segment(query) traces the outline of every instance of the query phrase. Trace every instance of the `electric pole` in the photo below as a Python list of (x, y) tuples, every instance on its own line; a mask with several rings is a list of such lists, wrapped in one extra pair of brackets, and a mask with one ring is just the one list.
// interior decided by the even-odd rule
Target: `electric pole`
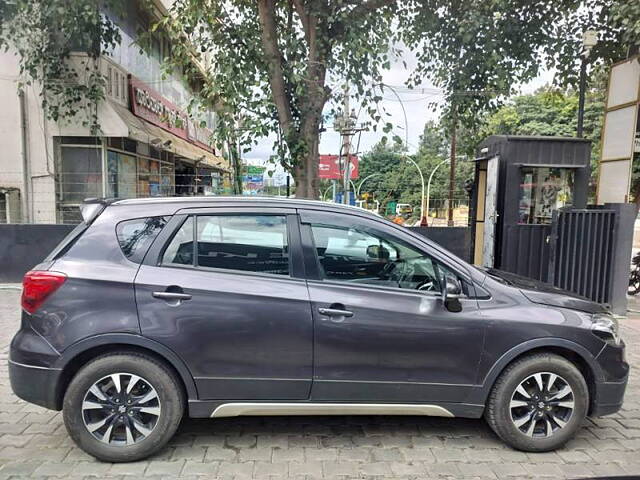
[(343, 204), (349, 204), (349, 182), (351, 173), (350, 170), (350, 147), (351, 139), (349, 134), (349, 130), (351, 126), (350, 109), (350, 95), (348, 83), (346, 82), (345, 87), (343, 119), (344, 120), (343, 129), (341, 133), (343, 137), (342, 150), (345, 160), (340, 164), (344, 166), (343, 185)]
[(336, 120), (334, 124), (334, 129), (339, 132), (342, 138), (342, 145), (340, 151), (339, 160), (341, 167), (343, 190), (343, 204), (349, 204), (349, 197), (351, 170), (350, 160), (351, 148), (351, 138), (358, 132), (366, 130), (365, 126), (357, 127), (356, 122), (357, 118), (354, 110), (350, 110), (350, 98), (348, 82), (344, 87), (344, 93), (343, 112)]

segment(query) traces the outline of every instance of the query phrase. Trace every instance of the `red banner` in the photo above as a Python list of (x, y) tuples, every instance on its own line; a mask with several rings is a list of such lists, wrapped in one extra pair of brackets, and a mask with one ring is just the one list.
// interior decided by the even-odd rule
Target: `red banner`
[[(319, 155), (319, 179), (343, 179), (343, 169), (340, 164), (340, 159), (338, 155)], [(356, 179), (359, 175), (358, 169), (359, 163), (359, 158), (355, 155), (349, 155), (350, 175), (350, 179)], [(343, 162), (345, 159), (343, 156)]]

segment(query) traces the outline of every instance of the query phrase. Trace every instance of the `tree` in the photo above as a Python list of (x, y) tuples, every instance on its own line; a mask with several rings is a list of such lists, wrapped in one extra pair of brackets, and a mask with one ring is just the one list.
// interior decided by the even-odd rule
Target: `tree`
[(397, 6), (395, 0), (335, 1), (273, 0), (212, 2), (205, 0), (178, 0), (172, 8), (172, 14), (160, 23), (176, 39), (189, 40), (176, 43), (169, 68), (181, 67), (187, 74), (199, 75), (187, 61), (194, 56), (200, 60), (212, 59), (210, 74), (201, 93), (216, 109), (219, 117), (218, 138), (237, 135), (245, 150), (258, 138), (274, 132), (281, 140), (274, 145), (281, 163), (293, 176), (296, 182), (296, 195), (302, 197), (318, 197), (318, 144), (320, 128), (327, 101), (332, 98), (334, 111), (343, 94), (336, 82), (350, 81), (355, 98), (366, 103), (373, 100), (373, 89), (366, 87), (379, 81), (381, 71), (389, 62), (389, 45), (393, 32), (392, 23)]
[[(418, 65), (409, 82), (413, 86), (428, 78), (444, 90), (447, 105), (443, 122), (472, 129), (478, 115), (494, 110), (513, 92), (516, 86), (535, 77), (543, 65), (574, 64), (578, 54), (579, 34), (569, 28), (573, 19), (591, 18), (611, 22), (613, 0), (536, 0), (456, 1), (442, 0), (367, 0), (360, 2), (345, 0), (274, 0), (210, 2), (206, 0), (178, 0), (173, 7), (172, 15), (163, 21), (164, 27), (175, 37), (190, 40), (174, 50), (173, 64), (190, 71), (184, 59), (212, 57), (210, 80), (202, 92), (217, 107), (220, 117), (218, 134), (223, 137), (238, 131), (238, 111), (241, 115), (241, 142), (246, 149), (260, 136), (275, 132), (283, 141), (277, 145), (280, 163), (295, 176), (298, 196), (318, 196), (317, 145), (324, 113), (332, 117), (340, 103), (342, 92), (338, 82), (349, 81), (358, 102), (376, 123), (383, 119), (375, 104), (381, 99), (375, 86), (380, 84), (380, 74), (400, 52), (392, 47), (399, 41), (418, 51)], [(623, 29), (618, 25), (607, 27), (606, 47), (599, 54), (601, 58), (621, 55), (621, 49), (612, 47)], [(567, 81), (571, 81), (570, 68), (563, 68)], [(393, 127), (386, 123), (384, 130), (388, 132)], [(573, 58), (565, 55), (573, 48)]]
[[(106, 80), (99, 70), (97, 59), (121, 41), (117, 26), (100, 12), (98, 2), (91, 0), (17, 0), (13, 2), (0, 2), (0, 48), (15, 49), (19, 59), (20, 74), (24, 79), (17, 86), (21, 89), (34, 83), (38, 88), (43, 109), (47, 118), (54, 121), (75, 119), (80, 116), (81, 122), (95, 133), (99, 131), (97, 104), (103, 100)], [(75, 63), (69, 61), (72, 51), (84, 51), (88, 56)], [(123, 0), (106, 0), (106, 5), (116, 11), (120, 9)]]
[(624, 44), (630, 47), (640, 47), (640, 2), (633, 0), (619, 0), (612, 5), (612, 15), (613, 23), (622, 31), (622, 40)]

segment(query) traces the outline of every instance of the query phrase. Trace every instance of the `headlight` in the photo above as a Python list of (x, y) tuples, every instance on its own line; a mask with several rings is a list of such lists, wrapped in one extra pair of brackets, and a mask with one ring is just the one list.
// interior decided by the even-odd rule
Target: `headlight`
[(617, 345), (620, 343), (619, 328), (618, 321), (612, 316), (608, 314), (594, 314), (592, 318), (592, 328), (593, 333), (605, 341)]

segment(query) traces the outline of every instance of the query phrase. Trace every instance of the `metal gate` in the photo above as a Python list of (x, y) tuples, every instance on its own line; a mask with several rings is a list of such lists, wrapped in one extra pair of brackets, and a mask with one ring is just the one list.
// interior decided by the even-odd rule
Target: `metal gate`
[(600, 303), (611, 303), (611, 292), (613, 261), (616, 242), (616, 211), (609, 209), (581, 209), (579, 210), (556, 210), (553, 215), (550, 239), (548, 282), (556, 286), (578, 294)]

